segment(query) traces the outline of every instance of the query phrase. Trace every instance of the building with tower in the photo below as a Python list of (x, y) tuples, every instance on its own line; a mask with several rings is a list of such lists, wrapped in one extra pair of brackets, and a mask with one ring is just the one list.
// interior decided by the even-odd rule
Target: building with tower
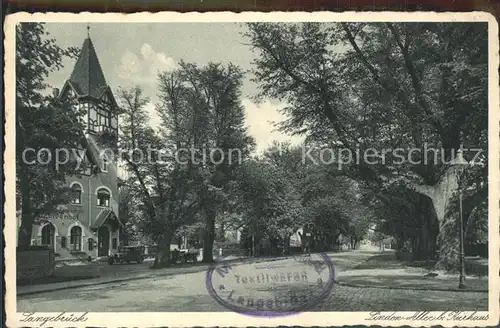
[(110, 158), (104, 154), (104, 149), (114, 149), (117, 145), (119, 108), (109, 85), (107, 84), (91, 39), (89, 34), (84, 42), (80, 53), (69, 79), (65, 82), (60, 91), (56, 89), (58, 100), (64, 100), (70, 98), (75, 99), (77, 108), (84, 111), (83, 121), (85, 128), (82, 148), (85, 152), (85, 163), (81, 176), (70, 177), (67, 182), (73, 191), (71, 204), (64, 205), (64, 215), (56, 215), (48, 217), (33, 227), (32, 238), (32, 245), (45, 245), (53, 248), (58, 259), (94, 258), (107, 256), (112, 252), (117, 249), (120, 243), (123, 226), (119, 219), (118, 206), (119, 202), (118, 177), (118, 170), (116, 158)]

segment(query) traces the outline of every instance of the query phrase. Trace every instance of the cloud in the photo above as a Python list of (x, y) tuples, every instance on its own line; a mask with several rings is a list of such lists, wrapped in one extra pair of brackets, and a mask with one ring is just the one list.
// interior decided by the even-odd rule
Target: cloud
[(126, 80), (130, 80), (135, 83), (143, 83), (152, 84), (156, 83), (158, 73), (165, 71), (173, 71), (177, 66), (177, 64), (173, 58), (168, 56), (164, 53), (156, 52), (151, 45), (144, 43), (141, 47), (138, 55), (128, 50), (122, 55), (118, 69), (118, 73), (119, 77)]
[(256, 142), (256, 152), (260, 153), (270, 146), (273, 141), (288, 141), (294, 144), (300, 144), (305, 138), (298, 136), (291, 136), (278, 131), (276, 124), (285, 120), (287, 118), (278, 111), (286, 106), (284, 103), (276, 104), (272, 104), (269, 100), (257, 105), (248, 99), (243, 99), (242, 104), (245, 110), (246, 122), (249, 134), (255, 138)]

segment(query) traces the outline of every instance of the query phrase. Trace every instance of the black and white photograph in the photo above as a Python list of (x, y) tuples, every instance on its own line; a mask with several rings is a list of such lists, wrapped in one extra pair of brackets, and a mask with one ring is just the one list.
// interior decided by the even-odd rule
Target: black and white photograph
[(361, 14), (193, 14), (94, 15), (88, 14), (19, 15), (6, 24), (6, 121), (5, 184), (7, 319), (12, 327), (156, 326), (347, 325), (485, 326), (499, 321), (499, 147), (498, 24), (491, 14), (482, 13), (442, 14)]

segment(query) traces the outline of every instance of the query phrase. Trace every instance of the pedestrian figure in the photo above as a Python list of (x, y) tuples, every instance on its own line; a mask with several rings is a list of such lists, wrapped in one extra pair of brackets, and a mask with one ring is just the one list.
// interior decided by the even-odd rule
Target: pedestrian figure
[(306, 240), (304, 248), (306, 249), (304, 250), (309, 256), (310, 254), (310, 244), (309, 240)]
[(172, 252), (172, 263), (175, 264), (176, 264), (179, 257), (179, 251), (176, 247)]

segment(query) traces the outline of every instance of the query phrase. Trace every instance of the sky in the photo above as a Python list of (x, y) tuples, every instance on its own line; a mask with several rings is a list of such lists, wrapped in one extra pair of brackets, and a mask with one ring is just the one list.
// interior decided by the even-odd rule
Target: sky
[[(95, 48), (107, 82), (114, 91), (120, 87), (129, 88), (137, 85), (141, 86), (151, 101), (147, 106), (151, 125), (157, 127), (159, 120), (154, 110), (157, 86), (156, 79), (159, 72), (175, 69), (180, 60), (202, 65), (212, 62), (227, 64), (231, 62), (246, 71), (252, 70), (253, 53), (246, 40), (241, 34), (245, 29), (244, 24), (234, 23), (91, 23), (89, 33)], [(303, 139), (299, 137), (286, 135), (276, 130), (275, 123), (286, 119), (278, 110), (286, 105), (269, 98), (257, 104), (251, 100), (257, 91), (257, 85), (250, 80), (252, 76), (249, 71), (245, 76), (242, 91), (242, 105), (244, 106), (248, 131), (256, 140), (256, 152), (262, 152), (274, 140), (298, 143)], [(77, 23), (46, 23), (45, 28), (61, 47), (81, 47), (87, 35), (87, 24)], [(61, 88), (70, 75), (76, 60), (67, 59), (63, 63), (64, 67), (49, 76), (47, 83), (56, 88)]]

